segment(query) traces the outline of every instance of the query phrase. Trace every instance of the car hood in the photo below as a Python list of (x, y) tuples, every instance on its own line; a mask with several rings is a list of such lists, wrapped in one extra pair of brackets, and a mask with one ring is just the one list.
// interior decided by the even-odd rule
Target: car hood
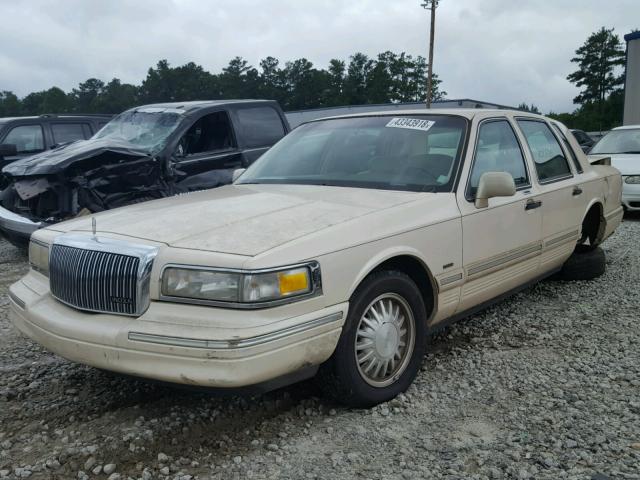
[(18, 160), (4, 167), (2, 173), (12, 177), (56, 174), (76, 162), (100, 155), (106, 152), (111, 152), (132, 157), (150, 156), (150, 153), (124, 140), (116, 140), (112, 138), (103, 138), (82, 140), (67, 144), (60, 147)]
[[(247, 256), (253, 256), (327, 228), (350, 221), (383, 210), (393, 209), (428, 195), (435, 197), (439, 194), (431, 194), (336, 187), (296, 185), (230, 185), (211, 190), (190, 193), (95, 214), (97, 232), (121, 235), (161, 242), (177, 248), (198, 249)], [(54, 225), (48, 228), (59, 231), (92, 231), (91, 217), (82, 217), (77, 219)], [(372, 232), (362, 232), (365, 237)]]
[(622, 175), (636, 175), (640, 174), (640, 154), (611, 154), (611, 165), (618, 169)]

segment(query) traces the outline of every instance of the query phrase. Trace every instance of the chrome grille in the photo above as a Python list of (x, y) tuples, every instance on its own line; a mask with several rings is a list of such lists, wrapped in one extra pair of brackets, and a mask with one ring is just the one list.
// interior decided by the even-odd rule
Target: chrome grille
[(137, 296), (137, 281), (140, 258), (108, 252), (103, 252), (59, 245), (53, 245), (50, 256), (50, 275), (51, 291), (54, 296), (64, 302), (80, 309), (95, 311), (119, 313), (132, 315), (136, 312)]
[(50, 290), (53, 296), (68, 305), (82, 310), (129, 315), (141, 315), (149, 305), (149, 278), (153, 259), (157, 251), (155, 247), (131, 244), (117, 240), (75, 235), (64, 235), (56, 239), (50, 250), (49, 267)]

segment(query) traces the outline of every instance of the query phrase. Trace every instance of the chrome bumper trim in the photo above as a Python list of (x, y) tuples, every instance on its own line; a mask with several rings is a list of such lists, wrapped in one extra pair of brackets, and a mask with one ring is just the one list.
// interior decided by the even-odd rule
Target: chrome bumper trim
[(332, 314), (305, 322), (300, 324), (265, 334), (244, 339), (232, 340), (215, 340), (197, 339), (159, 335), (136, 332), (129, 332), (128, 339), (132, 341), (193, 348), (222, 349), (239, 349), (251, 347), (271, 342), (277, 340), (340, 320), (343, 316), (343, 312), (337, 312)]
[(0, 207), (0, 228), (13, 233), (17, 233), (25, 235), (29, 235), (44, 226), (44, 222), (34, 222), (2, 207)]

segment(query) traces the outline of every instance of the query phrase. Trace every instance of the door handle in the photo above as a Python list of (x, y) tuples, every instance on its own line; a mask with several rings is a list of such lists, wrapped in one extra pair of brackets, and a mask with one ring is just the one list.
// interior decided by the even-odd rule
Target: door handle
[(572, 194), (573, 196), (577, 196), (581, 194), (583, 191), (580, 187), (576, 186), (577, 187), (574, 187)]
[(530, 210), (538, 208), (542, 205), (542, 201), (540, 200), (536, 200), (530, 199), (526, 201), (525, 210)]

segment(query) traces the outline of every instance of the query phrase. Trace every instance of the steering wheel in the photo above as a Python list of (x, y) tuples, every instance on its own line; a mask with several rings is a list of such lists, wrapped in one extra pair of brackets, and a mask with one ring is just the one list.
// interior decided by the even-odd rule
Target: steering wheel
[(402, 172), (402, 177), (406, 178), (417, 177), (420, 179), (420, 183), (424, 183), (434, 185), (438, 185), (438, 178), (429, 170), (424, 167), (416, 166), (407, 166)]

